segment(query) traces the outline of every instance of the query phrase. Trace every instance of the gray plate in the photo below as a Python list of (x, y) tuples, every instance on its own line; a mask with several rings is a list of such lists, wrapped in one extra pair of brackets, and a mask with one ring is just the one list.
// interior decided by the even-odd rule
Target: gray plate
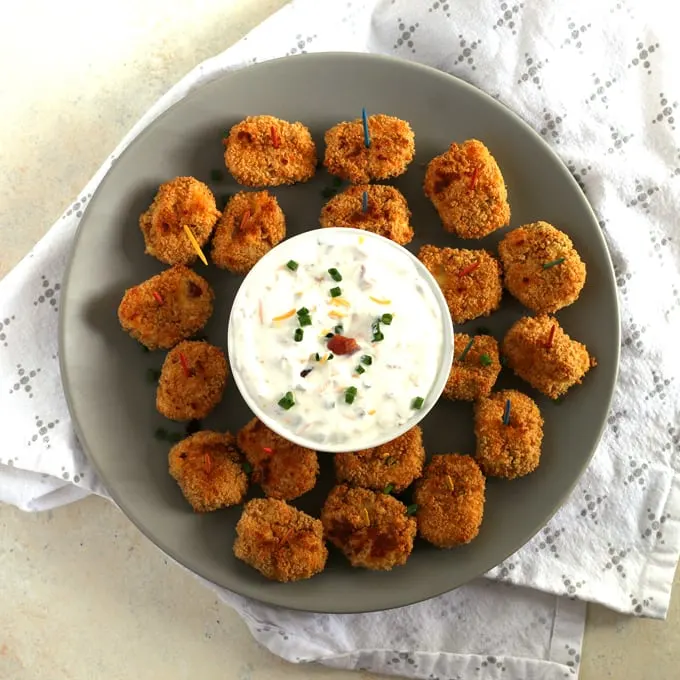
[[(165, 552), (196, 573), (221, 586), (268, 603), (303, 610), (340, 613), (379, 610), (420, 601), (452, 589), (492, 568), (533, 536), (563, 502), (587, 464), (601, 435), (616, 377), (619, 351), (619, 322), (612, 265), (598, 224), (579, 188), (563, 164), (528, 126), (497, 102), (462, 81), (426, 67), (394, 59), (360, 54), (317, 54), (277, 60), (227, 74), (191, 93), (146, 129), (116, 161), (92, 199), (80, 225), (62, 298), (60, 338), (62, 379), (78, 437), (115, 501), (135, 524)], [(454, 141), (474, 137), (484, 140), (498, 161), (508, 185), (513, 227), (542, 218), (568, 232), (588, 267), (587, 283), (579, 301), (557, 315), (569, 334), (588, 345), (600, 365), (557, 406), (508, 375), (501, 375), (499, 387), (516, 386), (536, 397), (546, 420), (542, 464), (534, 474), (516, 481), (489, 480), (485, 517), (479, 537), (469, 546), (445, 552), (418, 542), (407, 564), (386, 574), (353, 569), (334, 551), (324, 573), (308, 581), (284, 585), (268, 581), (231, 555), (239, 507), (202, 516), (193, 514), (167, 471), (167, 444), (153, 438), (158, 426), (179, 432), (183, 427), (166, 422), (155, 410), (155, 387), (146, 381), (146, 369), (161, 367), (163, 352), (145, 353), (119, 328), (115, 311), (125, 289), (162, 270), (162, 264), (145, 255), (137, 218), (152, 199), (159, 183), (178, 175), (192, 175), (208, 183), (218, 196), (239, 189), (232, 180), (211, 181), (211, 169), (222, 169), (222, 132), (247, 115), (266, 113), (308, 124), (323, 156), (323, 131), (339, 121), (359, 117), (362, 106), (409, 120), (415, 130), (417, 155), (408, 173), (393, 183), (407, 196), (417, 236), (409, 247), (415, 252), (422, 244), (496, 248), (501, 232), (478, 242), (459, 242), (443, 231), (433, 208), (423, 195), (424, 164)], [(471, 405), (442, 402), (423, 422), (428, 453), (474, 452)], [(288, 221), (288, 235), (316, 225), (330, 178), (321, 168), (311, 183), (275, 190)], [(198, 264), (196, 269), (212, 283), (217, 293), (216, 311), (206, 331), (211, 341), (225, 347), (228, 312), (241, 278)], [(231, 380), (222, 405), (204, 422), (207, 427), (235, 431), (251, 417)], [(525, 311), (506, 294), (501, 312), (459, 328), (463, 331), (485, 326), (498, 338)], [(331, 456), (322, 456), (322, 475), (317, 488), (294, 504), (316, 515), (333, 478)]]

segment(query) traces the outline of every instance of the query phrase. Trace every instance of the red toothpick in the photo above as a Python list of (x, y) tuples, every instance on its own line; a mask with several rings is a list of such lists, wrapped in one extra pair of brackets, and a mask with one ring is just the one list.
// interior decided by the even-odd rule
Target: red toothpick
[(272, 448), (268, 447), (263, 447), (263, 452), (267, 454), (267, 455), (271, 455), (275, 452), (274, 451)]
[(204, 457), (204, 464), (205, 472), (209, 475), (212, 469), (212, 459), (210, 455), (206, 453)]
[(547, 349), (551, 349), (553, 344), (553, 341), (556, 329), (556, 324), (553, 324), (551, 328), (546, 346)]
[(479, 173), (479, 166), (476, 166), (473, 172), (470, 184), (470, 191), (474, 190), (476, 185)]
[(240, 225), (240, 230), (244, 230), (251, 216), (250, 210), (249, 209), (244, 212)]
[(153, 293), (152, 293), (159, 305), (162, 305), (164, 302), (163, 297), (157, 291), (153, 291)]
[(460, 272), (459, 276), (462, 277), (467, 275), (471, 273), (477, 269), (480, 265), (479, 261), (476, 262), (466, 267)]
[(278, 133), (275, 127), (276, 126), (271, 126), (271, 133), (272, 143), (274, 148), (277, 149), (280, 147), (280, 139), (278, 135)]
[(179, 354), (180, 362), (185, 373), (186, 377), (191, 377), (191, 372), (186, 358), (184, 354), (180, 352)]

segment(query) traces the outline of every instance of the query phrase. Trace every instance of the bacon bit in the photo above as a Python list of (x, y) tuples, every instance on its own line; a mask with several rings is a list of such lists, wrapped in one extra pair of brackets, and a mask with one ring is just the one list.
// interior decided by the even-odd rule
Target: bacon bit
[(551, 349), (553, 344), (554, 337), (556, 329), (556, 324), (553, 324), (551, 328), (546, 346), (547, 349)]
[(359, 350), (360, 348), (358, 344), (354, 338), (352, 338), (340, 335), (334, 335), (334, 337), (330, 339), (327, 344), (328, 349), (337, 355), (347, 355), (352, 354)]
[(162, 296), (157, 291), (153, 291), (153, 296), (158, 303), (160, 305), (164, 304), (164, 301)]
[(277, 149), (280, 147), (280, 139), (278, 135), (278, 133), (275, 126), (271, 126), (271, 130), (270, 128), (271, 133), (272, 143), (274, 148)]
[(263, 308), (262, 302), (260, 299), (258, 302), (258, 314), (260, 323), (262, 324), (264, 323)]
[(184, 354), (180, 351), (179, 356), (180, 362), (185, 373), (186, 377), (191, 377), (191, 371), (186, 358)]
[(470, 183), (470, 191), (472, 191), (475, 189), (479, 173), (479, 166), (476, 166), (473, 172), (473, 174)]
[(340, 313), (334, 310), (328, 313), (331, 318), (341, 319), (339, 318), (344, 318), (348, 315)]
[(448, 475), (447, 474), (445, 478), (447, 481), (447, 485), (449, 489), (449, 490), (453, 491), (454, 489), (454, 485), (452, 480), (450, 476)]
[(337, 297), (335, 298), (331, 298), (330, 300), (331, 304), (338, 306), (349, 307), (351, 306), (350, 302), (345, 299), (341, 297)]
[(272, 321), (279, 321), (287, 319), (291, 317), (295, 314), (295, 307), (287, 312), (281, 315), (277, 316), (272, 319)]
[(271, 455), (275, 452), (274, 451), (272, 448), (268, 447), (263, 447), (263, 452), (267, 454), (267, 455)]
[(248, 208), (243, 214), (243, 215), (239, 228), (242, 232), (244, 230), (251, 216), (251, 212)]
[(372, 409), (368, 411), (368, 415), (374, 415), (376, 412), (376, 410), (374, 409)]
[(391, 300), (389, 299), (382, 299), (371, 296), (369, 296), (369, 299), (378, 304), (385, 305), (391, 304)]
[(364, 506), (363, 510), (366, 521), (370, 526), (370, 516), (367, 509)]
[(204, 457), (204, 468), (206, 473), (209, 474), (212, 470), (212, 459), (210, 455), (206, 453)]
[(467, 275), (476, 270), (480, 265), (480, 261), (476, 261), (476, 262), (466, 267), (459, 273), (459, 277), (462, 277)]

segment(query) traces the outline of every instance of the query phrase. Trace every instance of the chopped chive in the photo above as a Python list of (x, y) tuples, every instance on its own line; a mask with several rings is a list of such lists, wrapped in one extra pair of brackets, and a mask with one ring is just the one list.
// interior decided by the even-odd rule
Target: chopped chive
[(489, 354), (485, 353), (480, 356), (480, 364), (484, 366), (489, 366), (492, 364), (492, 360)]
[(305, 316), (310, 314), (309, 309), (305, 307), (303, 307), (296, 311), (297, 316)]
[(479, 335), (491, 335), (491, 330), (486, 327), (482, 326), (478, 326), (476, 330), (476, 334)]
[(311, 367), (308, 368), (303, 370), (300, 374), (301, 377), (304, 378), (312, 372), (313, 368)]
[(388, 483), (383, 490), (383, 493), (388, 495), (391, 494), (394, 489), (394, 485), (392, 483)]
[(542, 266), (544, 270), (547, 269), (551, 268), (557, 265), (559, 265), (565, 262), (565, 258), (561, 256), (561, 258), (556, 259), (543, 264)]
[(301, 328), (297, 328), (294, 333), (294, 338), (295, 342), (299, 342), (303, 339), (304, 333), (304, 332)]
[(335, 298), (341, 296), (342, 292), (341, 288), (339, 287), (335, 287), (329, 290), (329, 292), (331, 297)]
[(412, 504), (406, 507), (406, 515), (409, 516), (413, 515), (417, 512), (418, 508), (418, 504)]
[(500, 362), (501, 367), (507, 367), (508, 363), (508, 360), (506, 356), (500, 356), (499, 362)]
[(160, 370), (149, 368), (146, 373), (147, 381), (151, 383), (156, 383), (159, 379), (161, 374)]
[(421, 409), (424, 403), (424, 398), (420, 397), (417, 397), (412, 400), (411, 407), (412, 409), (419, 410)]
[(368, 210), (368, 193), (367, 191), (363, 191), (362, 198), (362, 212), (366, 213)]
[(286, 265), (287, 268), (292, 271), (296, 271), (297, 270), (299, 266), (297, 262), (293, 260), (289, 260)]
[(511, 403), (510, 399), (506, 399), (504, 411), (503, 416), (503, 424), (507, 426), (508, 424), (509, 426), (510, 419)]
[(336, 268), (331, 268), (327, 270), (329, 274), (334, 281), (338, 282), (342, 281), (342, 276)]
[(372, 363), (372, 357), (368, 355), (363, 355), (360, 360), (365, 365), (370, 366)]
[(342, 179), (338, 177), (334, 177), (332, 183), (334, 187), (339, 187), (341, 186), (343, 181)]
[(373, 333), (373, 339), (372, 337), (373, 342), (378, 342), (384, 340), (384, 335), (381, 331), (377, 331)]
[(466, 357), (472, 346), (474, 342), (474, 335), (469, 341), (463, 351), (460, 355), (458, 360), (462, 362)]
[(358, 374), (362, 374), (365, 373), (365, 369), (360, 364), (355, 368), (355, 372)]
[(352, 404), (357, 394), (357, 388), (353, 386), (346, 388), (345, 395), (345, 403)]
[(168, 433), (166, 429), (164, 428), (157, 428), (154, 433), (154, 437), (157, 439), (162, 440), (167, 440)]
[(389, 467), (391, 467), (397, 464), (397, 459), (392, 456), (388, 456), (385, 460), (385, 464)]
[(326, 339), (330, 339), (334, 337), (334, 334), (329, 332), (325, 336)]
[(327, 198), (331, 198), (337, 194), (337, 189), (336, 189), (332, 187), (325, 187), (321, 192), (322, 197)]
[(252, 469), (253, 470), (251, 465), (248, 461), (244, 461), (242, 464), (242, 468), (245, 473), (248, 474), (252, 473)]
[(303, 316), (299, 316), (298, 321), (301, 327), (310, 326), (312, 323), (311, 317), (307, 315)]
[(320, 355), (319, 353), (315, 353), (315, 359), (317, 362), (320, 361)]
[(330, 361), (334, 359), (334, 354), (330, 353), (329, 353), (327, 361)]
[(295, 403), (295, 399), (294, 395), (290, 390), (278, 401), (278, 405), (285, 410), (289, 410)]
[(217, 169), (212, 169), (210, 173), (211, 180), (216, 181), (222, 181), (224, 176), (224, 174), (221, 170)]
[(388, 313), (384, 314), (383, 314), (381, 318), (381, 322), (386, 325), (391, 325), (393, 319), (393, 315)]
[(370, 147), (371, 140), (370, 139), (370, 134), (368, 122), (368, 116), (365, 107), (362, 110), (362, 118), (364, 137), (364, 141), (366, 148)]
[(344, 330), (342, 325), (338, 325), (334, 327), (334, 333), (337, 334), (342, 334), (343, 330)]

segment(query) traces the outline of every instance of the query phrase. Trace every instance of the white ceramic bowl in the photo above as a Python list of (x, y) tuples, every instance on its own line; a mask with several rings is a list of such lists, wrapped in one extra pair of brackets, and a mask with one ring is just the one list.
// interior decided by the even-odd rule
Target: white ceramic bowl
[[(438, 284), (424, 266), (408, 250), (385, 238), (362, 230), (335, 228), (311, 230), (285, 240), (260, 259), (243, 281), (236, 295), (229, 318), (228, 351), (231, 370), (238, 389), (251, 410), (263, 423), (286, 439), (304, 447), (330, 452), (355, 451), (374, 447), (396, 438), (421, 421), (437, 402), (447, 381), (453, 358), (453, 328), (447, 304)], [(407, 385), (390, 398), (400, 401), (398, 422), (390, 423), (388, 418), (365, 420), (366, 410), (352, 420), (339, 410), (345, 405), (330, 388), (320, 388), (315, 398), (305, 382), (300, 385), (298, 394), (303, 400), (287, 411), (276, 406), (278, 398), (285, 394), (290, 375), (298, 376), (300, 356), (306, 356), (313, 342), (326, 349), (319, 330), (324, 314), (328, 315), (330, 297), (312, 313), (317, 327), (306, 329), (304, 345), (295, 343), (292, 338), (298, 324), (297, 317), (291, 315), (283, 321), (270, 321), (277, 310), (269, 305), (263, 314), (263, 299), (265, 307), (274, 296), (284, 300), (277, 307), (304, 307), (310, 298), (317, 300), (334, 286), (343, 287), (343, 282), (335, 283), (326, 272), (331, 258), (343, 254), (354, 254), (348, 269), (365, 260), (367, 269), (380, 261), (381, 273), (395, 272), (392, 289), (384, 277), (380, 279), (381, 290), (401, 289), (405, 298), (414, 289), (413, 297), (422, 296), (422, 304), (415, 312), (412, 306), (408, 329), (401, 318), (382, 329), (386, 334), (400, 331), (419, 352), (410, 351), (410, 362), (404, 362), (401, 375), (388, 372), (384, 355), (377, 371), (372, 367), (376, 390), (370, 394), (373, 400), (387, 382), (379, 377), (406, 377), (407, 366), (421, 362), (427, 368), (420, 373), (411, 369), (410, 378), (423, 381), (419, 388), (424, 401), (420, 409), (408, 408), (408, 416), (404, 415)], [(339, 407), (331, 413), (333, 417), (314, 421), (315, 432), (309, 434), (301, 423), (321, 397), (338, 401)], [(289, 260), (297, 261), (302, 255), (299, 283), (295, 281), (298, 273), (286, 270), (285, 265)], [(294, 298), (293, 289), (301, 287), (306, 276), (308, 284), (319, 280), (318, 291), (309, 285)], [(341, 365), (343, 372), (353, 371), (349, 364), (336, 362), (333, 367), (336, 376)], [(426, 319), (432, 332), (421, 332), (416, 322), (419, 318), (424, 326)], [(365, 346), (386, 353), (387, 349), (364, 340)], [(271, 345), (272, 352), (271, 362), (262, 362)], [(287, 383), (276, 383), (280, 370)], [(367, 373), (361, 379), (370, 383), (371, 374)], [(337, 260), (339, 269), (349, 260)], [(348, 435), (348, 427), (357, 427), (356, 431)], [(285, 351), (280, 360), (275, 356), (281, 351)], [(276, 285), (271, 288), (272, 277), (276, 277)], [(390, 339), (398, 344), (399, 335)], [(295, 359), (289, 362), (286, 352)], [(404, 288), (405, 274), (409, 283)], [(284, 369), (281, 363), (292, 364)], [(270, 376), (276, 387), (269, 384)]]

